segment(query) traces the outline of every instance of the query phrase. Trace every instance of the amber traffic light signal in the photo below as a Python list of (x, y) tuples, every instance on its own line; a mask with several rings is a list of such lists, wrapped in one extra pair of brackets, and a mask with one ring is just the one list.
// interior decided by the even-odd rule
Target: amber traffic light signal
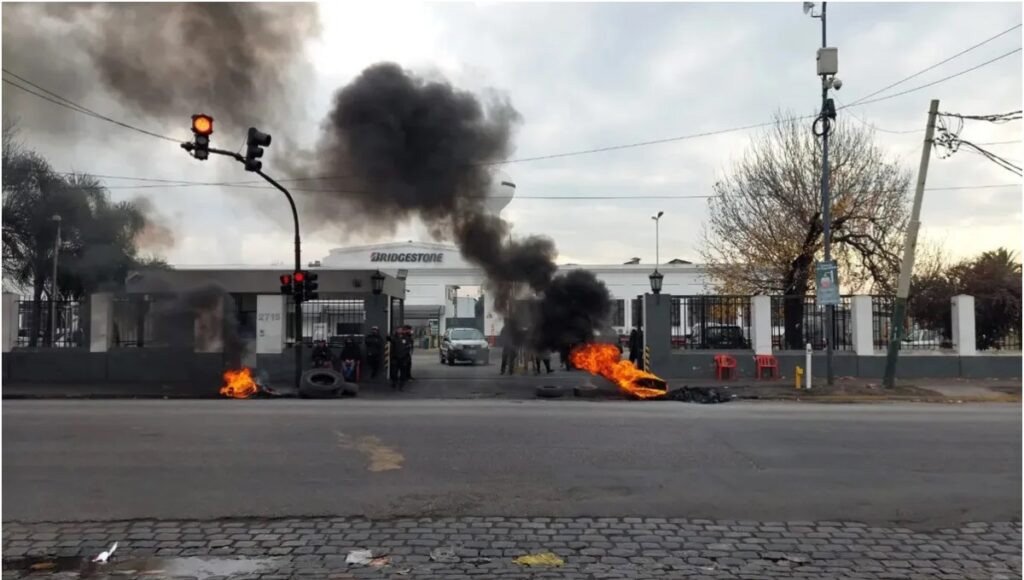
[(213, 117), (203, 114), (197, 114), (192, 116), (192, 129), (194, 136), (194, 141), (193, 154), (196, 159), (204, 160), (208, 158), (209, 152), (210, 135), (213, 133)]

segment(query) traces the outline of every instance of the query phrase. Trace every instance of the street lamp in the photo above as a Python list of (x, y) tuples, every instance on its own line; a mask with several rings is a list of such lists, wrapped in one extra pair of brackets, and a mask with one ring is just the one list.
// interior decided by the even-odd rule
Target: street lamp
[(385, 276), (379, 270), (371, 276), (372, 290), (373, 295), (380, 295), (383, 291)]
[(652, 292), (657, 295), (660, 294), (662, 288), (663, 276), (658, 269), (660, 265), (660, 220), (664, 213), (663, 211), (659, 211), (656, 215), (650, 218), (655, 221), (656, 227), (656, 263), (654, 272), (649, 276), (651, 285)]
[(653, 273), (649, 275), (650, 283), (652, 291), (655, 295), (659, 295), (662, 289), (663, 275), (656, 269)]
[(58, 274), (58, 263), (59, 251), (61, 243), (61, 216), (54, 214), (51, 219), (56, 223), (56, 230), (54, 246), (53, 266), (50, 307), (50, 343), (53, 347), (56, 337), (56, 303), (58, 291), (59, 291), (57, 278)]

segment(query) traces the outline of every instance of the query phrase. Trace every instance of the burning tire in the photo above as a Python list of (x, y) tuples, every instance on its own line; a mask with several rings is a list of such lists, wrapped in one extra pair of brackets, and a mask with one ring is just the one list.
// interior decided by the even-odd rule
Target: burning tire
[(565, 394), (565, 390), (563, 387), (555, 385), (544, 385), (536, 388), (535, 393), (537, 397), (544, 398), (560, 398)]
[(301, 378), (299, 393), (302, 398), (333, 398), (340, 395), (344, 386), (344, 380), (341, 374), (331, 369), (314, 369), (304, 373)]

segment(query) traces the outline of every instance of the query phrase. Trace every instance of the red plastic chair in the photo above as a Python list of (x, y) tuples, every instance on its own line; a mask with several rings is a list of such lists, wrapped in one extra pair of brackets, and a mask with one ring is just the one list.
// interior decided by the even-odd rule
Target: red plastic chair
[(779, 377), (778, 363), (776, 358), (771, 355), (755, 355), (757, 379), (763, 378), (763, 370), (769, 370), (769, 378), (778, 379)]
[(730, 379), (735, 377), (735, 370), (737, 367), (737, 362), (732, 356), (719, 354), (714, 356), (714, 360), (716, 371), (716, 378), (719, 380)]

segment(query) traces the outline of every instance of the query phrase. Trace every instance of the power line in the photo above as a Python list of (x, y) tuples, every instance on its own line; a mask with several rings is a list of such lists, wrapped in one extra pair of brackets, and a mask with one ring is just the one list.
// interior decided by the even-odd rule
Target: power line
[(180, 140), (144, 129), (112, 118), (92, 110), (32, 82), (4, 68), (2, 72), (11, 76), (27, 85), (45, 93), (45, 95), (38, 93), (8, 79), (3, 79), (3, 82), (28, 93), (73, 111), (95, 118), (150, 136), (179, 144)]
[[(538, 156), (470, 164), (480, 166), (494, 166), (571, 157), (662, 144), (761, 128), (776, 124), (776, 120), (760, 123), (659, 139)], [(1021, 51), (1017, 49), (970, 68), (926, 84), (901, 92), (871, 100), (864, 97), (848, 105), (842, 106), (840, 110), (887, 100), (926, 88), (976, 70)], [(149, 135), (177, 143), (179, 140), (141, 129), (92, 112), (94, 116), (133, 130)], [(1019, 24), (979, 44), (963, 51), (904, 80), (909, 79), (974, 49), (1021, 26)], [(323, 180), (348, 179), (354, 176), (322, 176), (280, 180), (286, 182), (309, 180)], [(47, 97), (46, 100), (84, 114), (89, 114), (89, 110), (58, 95), (57, 96), (78, 108), (53, 101)], [(218, 184), (228, 186), (239, 186), (259, 182), (250, 181)], [(788, 121), (814, 119), (816, 114), (786, 119)], [(15, 84), (14, 86), (45, 99), (45, 97)], [(176, 187), (188, 187), (193, 184), (183, 183)], [(872, 94), (876, 94), (892, 87), (886, 87)], [(900, 81), (891, 86), (904, 82)], [(14, 75), (4, 69), (9, 74)]]
[[(896, 130), (883, 128), (862, 118), (852, 111), (847, 111), (853, 119), (870, 128), (876, 130), (886, 133), (895, 134), (907, 134), (924, 132), (924, 129)], [(840, 109), (845, 109), (849, 106), (843, 104), (838, 98), (834, 99), (841, 105)]]
[(852, 102), (850, 106), (852, 106), (912, 79), (938, 67), (959, 57), (1015, 30), (1021, 28), (1022, 24), (1018, 24), (997, 34), (943, 60), (878, 90)]
[(1023, 50), (1019, 47), (1016, 49), (967, 69), (958, 72), (948, 76), (917, 87), (875, 99), (856, 101), (839, 109), (842, 110), (857, 106), (861, 106), (879, 102), (901, 96), (927, 88), (963, 75), (1003, 59)]

